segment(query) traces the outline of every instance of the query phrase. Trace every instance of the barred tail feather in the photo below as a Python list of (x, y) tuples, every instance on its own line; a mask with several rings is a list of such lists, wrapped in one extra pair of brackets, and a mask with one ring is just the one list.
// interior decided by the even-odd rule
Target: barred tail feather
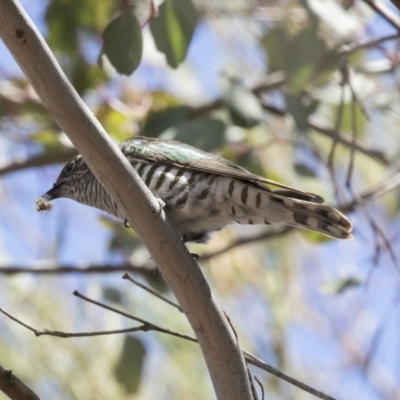
[(324, 235), (340, 239), (352, 239), (352, 224), (348, 218), (339, 211), (332, 207), (305, 200), (298, 199), (279, 193), (272, 192), (261, 189), (252, 190), (246, 200), (232, 208), (232, 213), (238, 223), (255, 224), (264, 224), (280, 223), (305, 229), (318, 232)]

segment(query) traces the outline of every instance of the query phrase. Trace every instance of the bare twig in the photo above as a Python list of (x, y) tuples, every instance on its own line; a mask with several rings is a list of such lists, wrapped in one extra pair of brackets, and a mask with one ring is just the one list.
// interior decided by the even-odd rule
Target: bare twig
[(346, 177), (346, 187), (350, 189), (351, 187), (351, 179), (354, 167), (355, 151), (355, 146), (357, 142), (358, 129), (357, 124), (357, 115), (356, 104), (357, 106), (356, 98), (354, 94), (354, 92), (352, 92), (351, 112), (352, 130), (352, 138), (353, 138), (351, 147), (350, 148), (350, 157), (349, 164)]
[(41, 154), (30, 158), (26, 158), (21, 160), (17, 160), (6, 164), (0, 165), (0, 176), (9, 173), (18, 171), (29, 168), (37, 167), (41, 167), (47, 165), (58, 163), (62, 163), (68, 161), (78, 153), (75, 149), (67, 149), (66, 147), (65, 151), (46, 154)]
[(355, 52), (359, 50), (366, 49), (373, 47), (379, 46), (379, 45), (388, 41), (395, 40), (400, 38), (400, 33), (394, 33), (396, 34), (387, 35), (379, 38), (373, 39), (367, 39), (360, 42), (354, 42), (350, 44), (342, 46), (341, 50), (343, 53), (350, 54)]
[[(37, 336), (41, 336), (45, 335), (63, 338), (78, 337), (86, 337), (133, 332), (138, 331), (154, 331), (166, 334), (186, 340), (194, 343), (198, 343), (197, 339), (191, 336), (165, 328), (119, 310), (89, 298), (75, 291), (74, 295), (86, 301), (141, 323), (142, 325), (137, 327), (118, 330), (106, 331), (101, 331), (74, 333), (70, 333), (48, 330), (37, 330), (4, 310), (0, 308), (0, 312), (7, 316), (7, 317), (31, 331)], [(329, 396), (281, 372), (250, 353), (243, 351), (243, 354), (247, 362), (258, 367), (299, 388), (324, 400), (335, 400)]]
[[(308, 126), (318, 132), (326, 136), (337, 140), (337, 142), (347, 147), (352, 147), (352, 136), (344, 132), (336, 133), (335, 129), (329, 127), (325, 125), (316, 118), (311, 116), (308, 121)], [(386, 166), (390, 165), (390, 161), (385, 154), (381, 151), (376, 149), (366, 141), (360, 140), (360, 138), (354, 146), (355, 150), (373, 159)]]
[(333, 138), (333, 139), (330, 151), (328, 158), (328, 165), (331, 170), (333, 170), (333, 162), (335, 150), (338, 143), (339, 137), (340, 126), (341, 126), (343, 114), (344, 100), (344, 95), (345, 89), (343, 85), (342, 84), (340, 88), (341, 91), (341, 95), (340, 102), (338, 110), (336, 117), (336, 121), (334, 130), (335, 134)]
[(261, 391), (261, 400), (264, 400), (264, 387), (260, 380), (259, 380), (257, 376), (254, 376), (255, 381), (259, 384)]
[(141, 288), (145, 290), (154, 296), (163, 301), (176, 308), (181, 312), (183, 312), (180, 306), (160, 294), (154, 290), (139, 282), (130, 276), (127, 273), (123, 275), (123, 279), (124, 279), (128, 280), (136, 285)]
[(152, 270), (146, 266), (135, 266), (130, 264), (114, 265), (107, 265), (105, 264), (101, 265), (77, 266), (62, 266), (52, 263), (49, 265), (45, 262), (40, 264), (49, 266), (43, 267), (38, 267), (34, 266), (28, 267), (17, 266), (13, 267), (0, 267), (0, 274), (5, 275), (11, 275), (23, 273), (29, 273), (35, 275), (52, 275), (77, 274), (91, 274), (96, 273), (105, 274), (127, 272), (132, 272), (144, 274), (152, 274)]
[(262, 360), (244, 351), (243, 352), (246, 357), (247, 362), (260, 368), (276, 376), (281, 379), (286, 381), (311, 394), (322, 399), (327, 400), (335, 400), (332, 397), (325, 394), (324, 393), (314, 389), (303, 383), (293, 379), (293, 378), (283, 373), (277, 369), (267, 364)]
[(391, 25), (398, 31), (400, 31), (400, 18), (393, 12), (382, 2), (378, 2), (374, 0), (364, 0), (364, 2), (370, 6), (374, 11), (380, 15)]
[(0, 365), (0, 391), (4, 393), (9, 399), (14, 400), (40, 400), (40, 397), (31, 390), (28, 386), (15, 376), (12, 370), (9, 370)]

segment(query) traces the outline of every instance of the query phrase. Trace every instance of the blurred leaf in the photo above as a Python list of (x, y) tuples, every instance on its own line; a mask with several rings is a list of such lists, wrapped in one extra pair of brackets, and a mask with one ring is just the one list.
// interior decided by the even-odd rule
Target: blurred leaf
[(82, 1), (74, 0), (70, 1), (54, 0), (48, 6), (46, 14), (46, 20), (49, 34), (47, 40), (50, 47), (67, 53), (77, 53), (79, 45), (78, 40), (78, 24), (77, 15), (79, 12)]
[(347, 10), (336, 0), (307, 0), (307, 5), (320, 20), (328, 25), (339, 37), (343, 38), (350, 37), (359, 33), (363, 28), (363, 19), (356, 10), (349, 9)]
[(165, 54), (168, 63), (172, 68), (176, 68), (184, 60), (193, 35), (197, 20), (196, 8), (191, 0), (165, 0), (163, 4), (159, 7), (159, 14), (157, 18), (153, 18), (150, 23), (150, 27), (157, 49)]
[(116, 70), (122, 74), (129, 75), (137, 68), (140, 62), (142, 54), (142, 33), (141, 28), (136, 18), (131, 11), (124, 11), (108, 24), (104, 31), (103, 36), (104, 41), (102, 50)]
[(302, 95), (295, 95), (289, 94), (285, 96), (287, 111), (293, 118), (295, 122), (297, 129), (301, 132), (306, 132), (308, 129), (308, 119), (310, 115), (314, 113), (318, 106), (319, 102), (313, 99), (308, 96)]
[(102, 288), (102, 293), (104, 298), (109, 301), (118, 304), (123, 304), (123, 298), (120, 290), (110, 286), (106, 286)]
[(176, 126), (169, 129), (160, 136), (162, 139), (171, 139), (186, 143), (206, 151), (212, 151), (222, 146), (224, 142), (226, 125), (221, 120), (213, 118), (207, 117), (203, 118), (184, 122)]
[(149, 113), (144, 125), (143, 132), (144, 136), (155, 137), (159, 137), (160, 134), (164, 132), (169, 128), (180, 123), (180, 122), (184, 121), (191, 111), (192, 109), (187, 106), (178, 106), (180, 107), (167, 108), (162, 110)]
[(319, 24), (311, 17), (312, 21), (303, 29), (294, 35), (290, 35), (281, 28), (277, 28), (269, 31), (261, 40), (268, 57), (269, 72), (280, 71), (286, 71), (288, 78), (288, 84), (292, 92), (296, 93), (302, 91), (307, 83), (317, 78), (322, 74), (333, 73), (339, 62), (340, 56), (336, 51), (329, 48), (324, 40), (319, 35)]
[(253, 127), (262, 121), (265, 121), (265, 113), (257, 96), (243, 84), (241, 80), (237, 77), (224, 74), (223, 77), (223, 82), (222, 89), (224, 102), (230, 113), (232, 120), (236, 125), (247, 128)]
[[(340, 130), (353, 133), (353, 119), (355, 116), (355, 123), (357, 131), (357, 136), (363, 136), (367, 122), (366, 117), (361, 108), (357, 102), (354, 107), (351, 102), (343, 104), (343, 110), (341, 123)], [(335, 111), (335, 115), (337, 115), (337, 111)], [(338, 106), (334, 108), (338, 108)]]
[(297, 173), (298, 174), (305, 177), (315, 177), (317, 176), (316, 172), (313, 168), (306, 164), (307, 163), (296, 161), (293, 166), (295, 170)]
[(283, 28), (270, 29), (267, 34), (262, 38), (262, 43), (266, 52), (268, 56), (268, 69), (269, 73), (279, 71), (286, 70), (288, 62), (287, 58), (289, 47), (289, 40), (285, 31)]
[[(30, 136), (31, 140), (35, 142), (40, 143), (44, 148), (46, 152), (49, 151), (53, 152), (56, 151), (65, 150), (66, 146), (62, 142), (58, 133), (52, 130), (42, 130)], [(69, 150), (71, 148), (66, 148)]]
[(117, 110), (111, 108), (108, 104), (104, 103), (97, 109), (96, 116), (107, 132), (115, 139), (117, 143), (121, 142), (132, 136), (132, 123), (131, 119)]
[(106, 23), (113, 7), (113, 3), (104, 1), (95, 3), (91, 1), (83, 0), (52, 0), (49, 5), (46, 12), (46, 20), (48, 28), (48, 44), (54, 49), (71, 54), (75, 54), (79, 52), (79, 33), (85, 31), (86, 35), (89, 32), (95, 35)]
[(141, 381), (143, 371), (143, 367), (146, 355), (146, 350), (141, 341), (133, 336), (126, 336), (123, 347), (117, 364), (114, 370), (114, 374), (119, 383), (124, 387), (127, 393), (135, 393), (138, 391)]
[(289, 80), (289, 85), (294, 92), (297, 92), (302, 90), (307, 82), (311, 80), (315, 72), (317, 65), (324, 55), (326, 47), (326, 43), (318, 36), (318, 24), (314, 23), (301, 31), (290, 41), (290, 50), (288, 53), (288, 62), (287, 69)]
[(135, 231), (131, 228), (125, 227), (122, 221), (114, 221), (109, 218), (105, 217), (100, 218), (101, 223), (113, 232), (113, 235), (109, 243), (109, 250), (122, 252), (126, 254), (131, 254), (133, 250), (137, 247), (143, 245)]
[(104, 70), (101, 69), (96, 66), (88, 64), (83, 57), (79, 57), (76, 61), (71, 72), (71, 81), (74, 87), (81, 96), (84, 93), (89, 89), (95, 88), (99, 84), (107, 80), (107, 75)]
[(346, 291), (350, 289), (361, 285), (362, 281), (358, 278), (354, 277), (348, 277), (346, 278), (340, 279), (327, 283), (323, 285), (322, 290), (325, 294), (342, 294)]

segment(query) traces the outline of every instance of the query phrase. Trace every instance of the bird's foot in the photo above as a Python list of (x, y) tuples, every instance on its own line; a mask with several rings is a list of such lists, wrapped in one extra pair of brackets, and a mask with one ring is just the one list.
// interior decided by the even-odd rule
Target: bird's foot
[(156, 197), (157, 203), (158, 201), (159, 209), (158, 211), (161, 212), (159, 211), (163, 210), (166, 205), (166, 203), (160, 198)]
[(157, 277), (158, 276), (162, 275), (162, 273), (158, 267), (156, 267), (153, 271), (153, 275)]

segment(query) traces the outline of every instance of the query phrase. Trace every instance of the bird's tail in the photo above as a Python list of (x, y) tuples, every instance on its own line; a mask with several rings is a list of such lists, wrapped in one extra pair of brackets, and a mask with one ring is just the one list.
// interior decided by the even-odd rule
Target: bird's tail
[(336, 209), (326, 205), (300, 199), (281, 193), (264, 190), (261, 188), (254, 190), (253, 194), (254, 198), (247, 201), (247, 207), (241, 209), (245, 213), (240, 219), (240, 210), (236, 210), (237, 223), (263, 224), (282, 223), (296, 227), (318, 232), (324, 235), (340, 239), (352, 239), (352, 223), (346, 216)]

